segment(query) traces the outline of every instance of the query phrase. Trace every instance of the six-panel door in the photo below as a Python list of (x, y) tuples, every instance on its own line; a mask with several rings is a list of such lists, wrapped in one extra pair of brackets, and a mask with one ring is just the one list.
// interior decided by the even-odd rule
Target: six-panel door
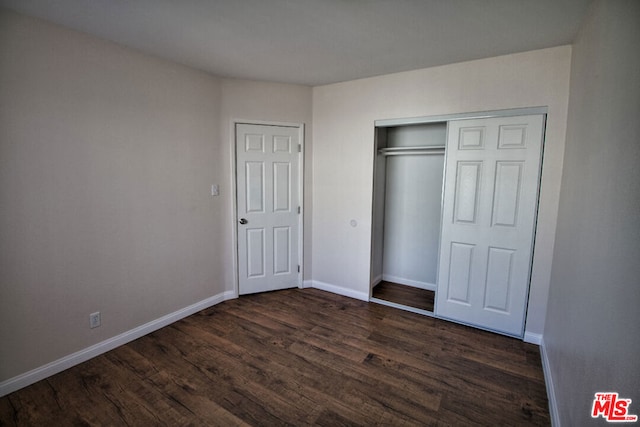
[(239, 294), (246, 294), (294, 287), (299, 285), (298, 259), (299, 233), (299, 129), (292, 127), (270, 126), (246, 124), (236, 124), (237, 215)]
[(448, 131), (438, 285), (436, 296), (436, 312), (438, 316), (518, 337), (522, 336), (529, 285), (537, 204), (543, 130), (543, 115), (450, 121)]

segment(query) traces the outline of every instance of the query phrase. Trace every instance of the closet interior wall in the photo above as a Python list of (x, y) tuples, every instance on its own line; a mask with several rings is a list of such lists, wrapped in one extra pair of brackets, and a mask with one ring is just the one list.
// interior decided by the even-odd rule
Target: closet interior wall
[[(441, 223), (441, 210), (444, 164), (444, 147), (446, 143), (447, 123), (443, 122), (376, 128), (376, 157), (374, 185), (373, 249), (372, 258), (372, 288), (382, 280), (432, 290), (436, 288), (439, 242)], [(425, 147), (443, 147), (438, 150), (422, 149)], [(408, 147), (416, 147), (415, 152)]]

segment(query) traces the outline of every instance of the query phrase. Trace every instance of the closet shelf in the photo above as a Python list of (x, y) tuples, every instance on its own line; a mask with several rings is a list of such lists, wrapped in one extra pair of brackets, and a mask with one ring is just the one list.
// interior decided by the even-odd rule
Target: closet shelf
[(444, 145), (440, 146), (422, 146), (400, 147), (396, 147), (382, 148), (378, 150), (378, 153), (384, 156), (411, 155), (424, 155), (439, 154), (443, 154), (445, 150), (445, 146)]

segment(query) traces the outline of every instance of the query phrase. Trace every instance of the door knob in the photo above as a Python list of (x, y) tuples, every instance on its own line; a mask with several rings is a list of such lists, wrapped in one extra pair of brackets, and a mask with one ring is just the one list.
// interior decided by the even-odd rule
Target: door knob
[(248, 223), (248, 220), (244, 218), (241, 218), (239, 221), (239, 223), (243, 225)]

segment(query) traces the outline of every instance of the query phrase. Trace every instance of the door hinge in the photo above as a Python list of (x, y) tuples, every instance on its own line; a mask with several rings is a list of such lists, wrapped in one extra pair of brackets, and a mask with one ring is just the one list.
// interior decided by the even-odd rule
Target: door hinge
[(298, 265), (297, 268), (297, 272), (300, 273), (300, 265)]
[(302, 151), (302, 147), (301, 144), (298, 144), (298, 152), (301, 152)]
[(301, 208), (299, 205), (297, 208), (297, 213), (300, 214), (301, 212)]

